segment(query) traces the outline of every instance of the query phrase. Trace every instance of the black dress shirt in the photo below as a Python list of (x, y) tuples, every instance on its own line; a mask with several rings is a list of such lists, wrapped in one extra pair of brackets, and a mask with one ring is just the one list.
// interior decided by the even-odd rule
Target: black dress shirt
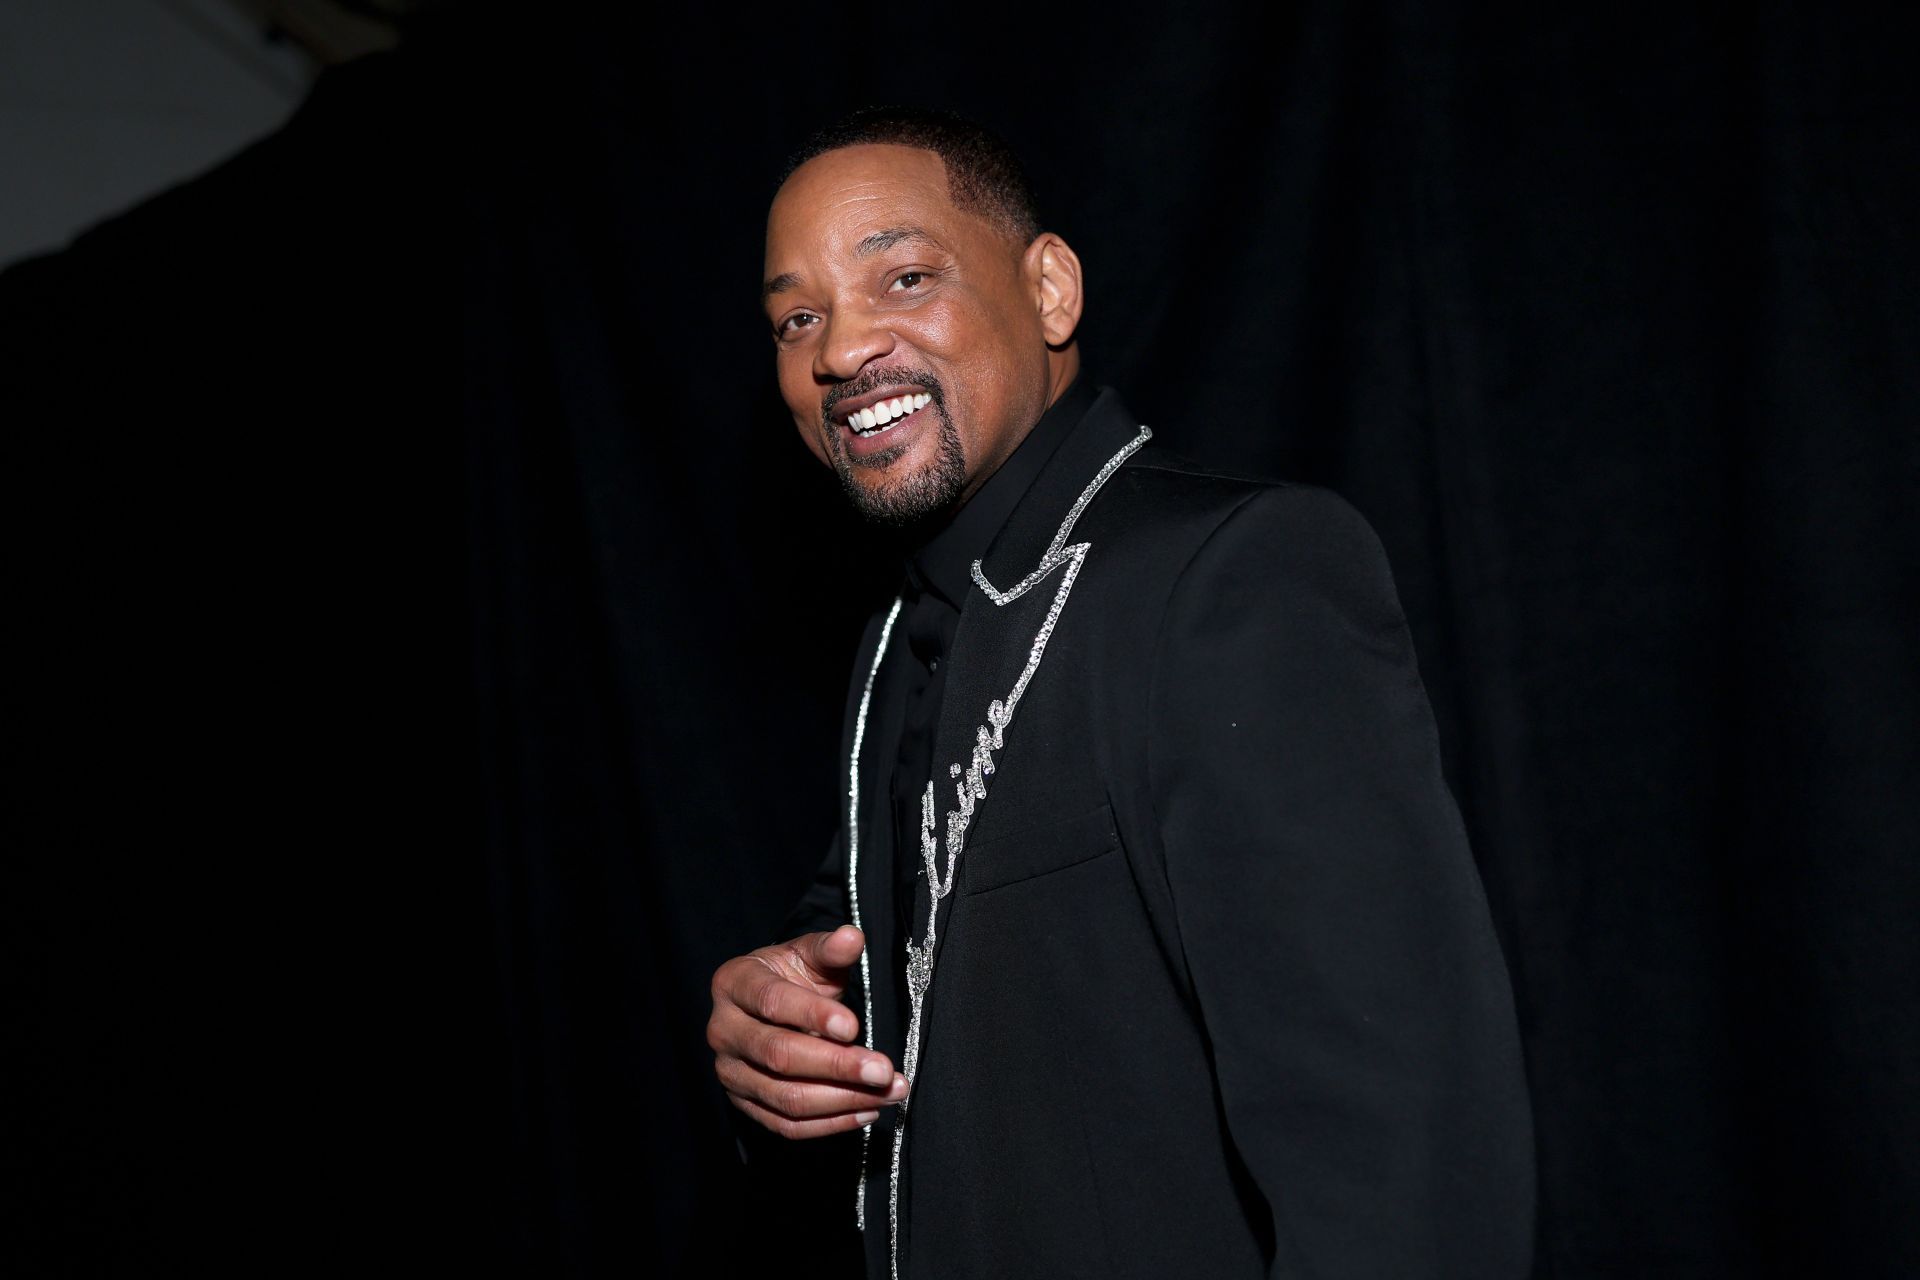
[[(893, 821), (895, 884), (894, 918), (900, 939), (909, 937), (914, 896), (926, 893), (924, 866), (920, 850), (921, 796), (930, 778), (934, 782), (938, 806), (951, 801), (942, 779), (932, 778), (932, 753), (945, 684), (944, 667), (971, 578), (971, 564), (982, 556), (1036, 476), (1096, 399), (1096, 386), (1084, 369), (1042, 416), (1010, 456), (945, 524), (930, 533), (906, 558), (901, 621), (913, 661), (900, 664), (889, 691), (904, 710), (890, 787)], [(905, 984), (901, 984), (900, 1014), (905, 1015)]]

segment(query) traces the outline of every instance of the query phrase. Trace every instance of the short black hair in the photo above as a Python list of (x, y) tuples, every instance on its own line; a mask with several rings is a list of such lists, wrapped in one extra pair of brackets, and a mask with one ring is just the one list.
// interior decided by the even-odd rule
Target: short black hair
[(950, 197), (955, 207), (987, 217), (1024, 247), (1040, 233), (1041, 225), (1034, 196), (1019, 160), (1002, 138), (977, 122), (953, 112), (901, 106), (865, 107), (815, 132), (790, 159), (780, 178), (781, 184), (805, 163), (825, 153), (860, 144), (896, 144), (934, 152), (943, 161)]

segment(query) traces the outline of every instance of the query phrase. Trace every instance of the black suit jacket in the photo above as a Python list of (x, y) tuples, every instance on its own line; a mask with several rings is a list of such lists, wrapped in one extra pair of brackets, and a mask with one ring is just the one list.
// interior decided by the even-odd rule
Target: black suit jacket
[[(935, 754), (936, 874), (953, 876), (938, 903), (910, 1105), (873, 1126), (865, 1169), (867, 1270), (887, 1277), (894, 1222), (902, 1277), (1522, 1277), (1529, 1267), (1534, 1182), (1530, 1120), (1508, 979), (1456, 808), (1442, 778), (1433, 723), (1386, 561), (1364, 519), (1329, 491), (1220, 475), (1141, 443), (1142, 431), (1115, 393), (1105, 388), (989, 547), (957, 624)], [(908, 1033), (894, 1013), (907, 945), (892, 926), (893, 856), (886, 799), (890, 752), (860, 734), (868, 679), (904, 657), (905, 636), (880, 614), (867, 629), (850, 691), (842, 777), (850, 808), (819, 881), (791, 922), (796, 931), (839, 926), (853, 915), (846, 873), (853, 848), (871, 991), (849, 991), (880, 1049), (899, 1055)], [(905, 1123), (897, 1216), (888, 1186), (895, 1123)], [(913, 914), (915, 941), (925, 940), (932, 898), (922, 877)]]

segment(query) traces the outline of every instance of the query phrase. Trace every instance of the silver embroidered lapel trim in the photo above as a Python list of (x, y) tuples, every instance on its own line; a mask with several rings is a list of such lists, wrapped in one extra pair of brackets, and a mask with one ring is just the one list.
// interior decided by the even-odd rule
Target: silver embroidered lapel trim
[[(898, 1219), (902, 1152), (919, 1060), (924, 1000), (932, 982), (939, 904), (950, 893), (972, 815), (987, 795), (987, 779), (994, 771), (993, 753), (1001, 748), (1016, 708), (1037, 669), (1092, 544), (1066, 545), (1076, 522), (1102, 486), (1150, 437), (1152, 431), (1143, 424), (1137, 436), (1109, 459), (1075, 500), (1035, 569), (1006, 592), (999, 591), (985, 577), (978, 559), (972, 565), (972, 577), (996, 608), (1019, 598), (1064, 564), (1066, 568), (1021, 672), (1007, 698), (992, 700), (987, 709), (987, 723), (977, 727), (974, 746), (967, 766), (951, 763), (948, 774), (956, 780), (956, 805), (946, 816), (944, 875), (941, 868), (935, 836), (935, 790), (931, 779), (922, 795), (921, 850), (930, 903), (924, 941), (906, 939), (906, 975), (911, 1008), (901, 1069), (909, 1084), (909, 1096), (897, 1105), (889, 1177), (890, 1262), (893, 1280), (899, 1280)], [(859, 1218), (864, 1227), (864, 1162)]]
[(1003, 605), (1023, 595), (1056, 568), (1073, 549), (1064, 546), (1077, 521), (1098, 491), (1117, 469), (1152, 437), (1152, 429), (1142, 424), (1137, 436), (1109, 459), (1076, 499), (1035, 569), (1004, 593), (985, 578), (981, 560), (974, 560), (971, 569), (972, 578), (996, 606)]
[[(851, 923), (863, 933), (863, 946), (859, 962), (864, 1005), (862, 1026), (865, 1033), (865, 1045), (870, 1051), (875, 1047), (869, 949), (865, 944), (858, 888), (859, 849), (859, 766), (873, 688), (896, 621), (902, 609), (902, 598), (896, 597), (884, 621), (859, 704), (849, 763), (847, 836), (848, 845), (847, 874)], [(856, 1198), (856, 1220), (860, 1231), (865, 1229), (865, 1189), (872, 1124), (862, 1126), (861, 1151)]]

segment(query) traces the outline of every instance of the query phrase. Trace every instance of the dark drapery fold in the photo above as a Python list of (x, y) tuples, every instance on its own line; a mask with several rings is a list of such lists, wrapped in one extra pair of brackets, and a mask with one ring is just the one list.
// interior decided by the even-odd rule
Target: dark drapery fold
[[(465, 1257), (545, 1275), (694, 1270), (711, 1249), (757, 1267), (742, 1222), (736, 1148), (701, 1035), (712, 967), (775, 934), (831, 839), (844, 675), (888, 568), (784, 419), (754, 298), (762, 221), (779, 158), (813, 126), (865, 100), (951, 104), (1007, 131), (1030, 159), (1046, 215), (1088, 266), (1087, 352), (1168, 447), (1213, 463), (1329, 485), (1362, 511), (1385, 543), (1516, 990), (1539, 1141), (1540, 1276), (1898, 1275), (1917, 1271), (1920, 762), (1920, 401), (1911, 19), (1791, 8), (1518, 13), (1405, 3), (1200, 7), (1156, 25), (1090, 7), (1050, 11), (1039, 44), (987, 23), (923, 34), (866, 5), (743, 32), (733, 11), (596, 21), (473, 5), (397, 54), (333, 71), (291, 126), (224, 167), (0, 277), (8, 675), (4, 1174), (10, 1271), (136, 1269), (247, 1237), (295, 1255), (401, 1232), (418, 1259)], [(813, 1211), (796, 1196), (745, 1212), (787, 1222)]]

